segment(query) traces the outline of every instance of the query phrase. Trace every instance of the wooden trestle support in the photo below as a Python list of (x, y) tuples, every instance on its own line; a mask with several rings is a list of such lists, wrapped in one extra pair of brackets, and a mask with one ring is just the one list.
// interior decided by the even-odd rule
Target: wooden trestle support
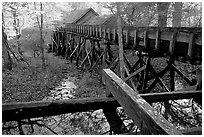
[[(115, 110), (118, 106), (122, 106), (128, 116), (132, 119), (134, 124), (139, 128), (142, 134), (202, 134), (202, 127), (188, 129), (180, 131), (176, 129), (161, 115), (156, 112), (156, 110), (149, 105), (154, 102), (163, 102), (168, 107), (168, 101), (171, 100), (186, 99), (193, 98), (198, 104), (202, 105), (202, 89), (200, 85), (194, 90), (188, 91), (175, 91), (175, 73), (179, 74), (191, 87), (197, 83), (189, 79), (177, 68), (175, 61), (186, 62), (195, 65), (201, 65), (202, 51), (202, 28), (139, 28), (128, 26), (123, 26), (124, 61), (125, 76), (123, 80), (119, 77), (119, 60), (117, 48), (118, 42), (118, 29), (113, 27), (100, 26), (96, 25), (69, 25), (64, 28), (60, 27), (52, 33), (52, 52), (56, 55), (60, 55), (74, 63), (79, 68), (85, 67), (92, 71), (95, 67), (100, 66), (102, 70), (102, 81), (106, 86), (107, 97), (99, 99), (100, 98), (89, 99), (69, 100), (27, 103), (9, 105), (4, 103), (2, 116), (4, 122), (12, 120), (16, 120), (35, 117), (56, 115), (59, 114), (91, 110), (102, 109), (110, 125), (112, 131), (116, 134), (126, 134), (127, 129)], [(166, 62), (167, 66), (158, 72), (151, 63), (154, 58), (163, 58)], [(164, 88), (158, 93), (151, 93), (158, 82)], [(162, 79), (167, 72), (169, 72), (169, 81), (170, 85), (166, 85)]]
[[(133, 56), (131, 60), (124, 53), (125, 65), (124, 67), (126, 74), (124, 81), (126, 82), (130, 82), (130, 86), (135, 90), (137, 89), (140, 93), (149, 93), (155, 86), (158, 83), (163, 87), (166, 92), (174, 91), (175, 83), (175, 72), (183, 78), (190, 86), (195, 85), (194, 81), (190, 80), (177, 68), (175, 64), (175, 60), (183, 62), (189, 62), (195, 65), (201, 65), (202, 51), (201, 28), (137, 28), (124, 26), (123, 31), (123, 42), (126, 49), (132, 50), (132, 54), (134, 54), (137, 56)], [(65, 28), (60, 28), (53, 32), (53, 50), (57, 55), (61, 54), (62, 56), (66, 55), (71, 59), (71, 63), (74, 59), (76, 62), (76, 66), (81, 67), (86, 64), (89, 65), (89, 69), (92, 70), (100, 62), (103, 68), (109, 68), (119, 75), (118, 69), (119, 61), (117, 53), (111, 49), (113, 45), (118, 45), (118, 33), (116, 28), (110, 28), (103, 26), (75, 25), (70, 25)], [(160, 58), (164, 56), (168, 65), (164, 69), (159, 72), (151, 65), (151, 60), (155, 58)], [(168, 72), (170, 72), (169, 80), (170, 82), (170, 86), (165, 85), (161, 78)], [(86, 44), (88, 39), (91, 43), (89, 47)], [(153, 81), (150, 85), (148, 81)], [(104, 44), (101, 48), (100, 44)], [(63, 50), (68, 52), (62, 52)]]
[[(146, 28), (139, 28), (128, 26), (124, 26), (122, 32), (123, 39), (123, 43), (125, 47), (124, 57), (124, 66), (125, 74), (124, 82), (128, 83), (138, 94), (144, 94), (153, 92), (152, 88), (154, 88), (158, 82), (162, 88), (163, 86), (163, 92), (168, 92), (175, 91), (175, 72), (191, 86), (195, 85), (197, 83), (194, 81), (189, 79), (179, 70), (175, 64), (175, 61), (178, 61), (186, 63), (187, 62), (194, 65), (201, 65), (202, 51), (202, 42), (201, 37), (202, 35), (201, 28), (158, 28), (154, 27)], [(100, 63), (102, 69), (109, 68), (119, 76), (119, 57), (117, 52), (116, 54), (113, 50), (114, 45), (118, 45), (118, 29), (113, 27), (102, 26), (92, 25), (69, 25), (65, 28), (59, 28), (52, 33), (58, 36), (52, 38), (58, 38), (53, 40), (53, 49), (58, 49), (55, 52), (59, 51), (59, 47), (61, 48), (62, 39), (64, 38), (62, 34), (67, 34), (70, 42), (64, 45), (69, 49), (67, 53), (71, 61), (75, 59), (77, 67), (81, 67), (84, 65), (86, 60), (87, 62), (86, 68), (88, 64), (90, 71)], [(158, 72), (152, 65), (151, 62), (155, 58), (163, 58), (166, 62), (167, 66)], [(168, 77), (170, 85), (166, 85), (162, 79), (166, 73), (170, 72), (169, 73)], [(202, 105), (202, 97), (198, 98), (196, 97), (195, 101), (201, 105)], [(133, 59), (128, 59), (128, 56), (125, 52), (131, 50), (131, 54)], [(91, 43), (89, 47), (85, 46), (88, 39)], [(168, 101), (164, 101), (165, 107), (168, 107), (169, 105)], [(201, 86), (197, 86), (197, 90), (201, 90)], [(102, 81), (105, 85), (105, 80), (102, 76)], [(111, 111), (112, 115), (114, 115), (115, 111)], [(123, 126), (119, 123), (119, 127)], [(116, 129), (116, 133), (122, 133), (117, 131)], [(78, 61), (81, 60), (81, 63)], [(104, 112), (108, 112), (107, 110)]]

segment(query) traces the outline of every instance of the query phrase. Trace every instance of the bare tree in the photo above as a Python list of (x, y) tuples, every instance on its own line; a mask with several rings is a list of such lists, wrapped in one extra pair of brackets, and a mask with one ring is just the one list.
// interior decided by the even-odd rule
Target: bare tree
[(22, 54), (20, 39), (21, 35), (21, 29), (24, 23), (24, 21), (21, 22), (22, 24), (20, 25), (20, 21), (19, 17), (20, 13), (19, 14), (20, 9), (18, 8), (23, 7), (27, 4), (25, 3), (23, 3), (13, 2), (9, 4), (9, 8), (11, 9), (10, 13), (11, 12), (13, 20), (13, 26), (15, 31), (17, 44), (19, 54), (22, 56), (23, 56), (23, 52)]
[[(44, 45), (43, 30), (43, 12), (42, 14), (43, 10), (42, 2), (40, 2), (40, 13), (41, 11), (40, 16), (40, 20), (37, 14), (36, 17), (37, 22), (40, 32), (40, 44), (42, 56), (41, 59), (42, 57), (42, 68), (45, 68), (45, 64), (44, 49)], [(36, 4), (34, 1), (34, 7), (36, 11), (37, 9)]]
[(182, 4), (183, 6), (182, 2), (175, 2), (174, 5), (173, 17), (172, 24), (173, 22), (172, 26), (175, 27), (181, 27), (182, 12)]
[(2, 51), (3, 55), (3, 68), (8, 70), (12, 70), (12, 61), (9, 51), (7, 47), (8, 46), (7, 43), (8, 45), (7, 41), (7, 37), (4, 31), (4, 29), (2, 26), (2, 49), (3, 53)]
[(167, 25), (167, 16), (168, 10), (170, 3), (168, 2), (159, 2), (158, 4), (157, 2), (157, 6), (158, 18), (158, 27), (166, 27)]

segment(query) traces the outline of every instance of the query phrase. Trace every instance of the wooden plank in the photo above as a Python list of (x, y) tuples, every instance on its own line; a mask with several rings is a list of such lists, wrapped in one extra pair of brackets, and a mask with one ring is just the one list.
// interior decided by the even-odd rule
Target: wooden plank
[(119, 104), (112, 98), (105, 97), (102, 97), (98, 98), (93, 98), (73, 99), (56, 100), (46, 101), (26, 102), (20, 103), (16, 103), (2, 104), (2, 120), (3, 122), (12, 121), (16, 121), (22, 119), (34, 118), (39, 117), (51, 116), (69, 113), (82, 112), (92, 110), (104, 109), (110, 106), (119, 106)]
[(89, 56), (91, 53), (93, 48), (91, 48), (88, 52), (86, 48), (85, 47), (85, 51), (86, 55), (84, 59), (82, 61), (79, 67), (83, 67), (82, 66), (84, 63), (87, 58), (89, 63), (91, 66), (91, 61)]
[[(150, 30), (151, 33), (148, 33), (148, 38), (151, 39), (156, 39), (156, 31), (159, 29), (151, 30), (151, 28), (151, 27), (141, 30), (139, 30), (142, 27), (137, 27), (139, 28), (136, 28), (130, 31), (129, 36), (134, 37), (135, 34), (134, 33), (135, 30), (138, 29), (138, 32), (137, 36), (141, 38), (144, 38), (144, 31), (148, 30), (146, 29)], [(178, 32), (176, 39), (176, 41), (180, 42), (189, 43), (189, 38), (191, 34), (190, 34), (187, 32)], [(160, 39), (163, 40), (171, 41), (169, 40), (171, 40), (171, 36), (173, 32), (171, 31), (165, 30), (161, 30), (161, 35)], [(195, 38), (195, 44), (200, 45), (202, 45), (202, 38), (203, 37), (199, 36)], [(87, 31), (87, 26), (85, 26), (85, 27)], [(72, 30), (71, 28), (70, 31)], [(83, 24), (82, 26), (84, 26)]]
[(137, 33), (138, 33), (136, 29), (134, 32), (134, 43), (135, 47), (138, 47), (138, 40)]
[(116, 30), (117, 29), (113, 28), (113, 42), (117, 41), (116, 40)]
[(191, 60), (193, 56), (193, 54), (194, 40), (194, 34), (191, 34), (189, 40), (188, 51), (188, 55), (190, 58)]
[(127, 31), (126, 29), (126, 33), (125, 42), (127, 46), (129, 43), (129, 31), (130, 33), (129, 28)]
[[(132, 78), (130, 80), (132, 86), (135, 91), (137, 91), (136, 85), (135, 84)], [(128, 68), (127, 69), (126, 64), (124, 64), (124, 68), (127, 75), (129, 76), (130, 74)]]
[(119, 65), (120, 69), (120, 76), (123, 80), (125, 76), (124, 73), (125, 75), (124, 66), (124, 58), (123, 54), (124, 56), (123, 43), (123, 34), (122, 23), (122, 19), (119, 15), (117, 20), (118, 30), (118, 36), (119, 50), (119, 61), (120, 67)]
[(148, 31), (145, 30), (144, 33), (144, 45), (145, 49), (149, 48), (148, 45), (149, 47), (148, 42)]
[(156, 33), (155, 47), (156, 50), (159, 50), (160, 40), (160, 31), (159, 29)]
[(72, 57), (79, 47), (80, 47), (81, 43), (79, 42), (73, 51), (70, 56), (71, 59)]
[(170, 44), (169, 47), (169, 51), (170, 55), (173, 55), (174, 53), (175, 45), (177, 32), (174, 32), (171, 36)]
[(100, 26), (99, 29), (99, 37), (102, 38), (102, 26)]
[(133, 73), (129, 75), (129, 76), (124, 79), (124, 81), (127, 81), (128, 80), (137, 74), (147, 68), (145, 67), (148, 65), (144, 65), (144, 66), (140, 68)]
[(202, 135), (202, 126), (200, 127), (196, 127), (184, 129), (183, 129), (179, 131), (183, 133), (181, 134), (188, 135)]
[[(187, 32), (178, 32), (176, 39), (177, 42), (180, 42), (189, 43), (189, 38), (190, 34)], [(160, 39), (163, 40), (171, 41), (169, 40), (171, 40), (171, 36), (173, 32), (169, 31), (167, 31), (161, 30), (161, 35)], [(200, 45), (202, 45), (202, 37), (200, 36), (195, 39), (195, 44)], [(137, 36), (140, 38), (144, 38), (143, 32), (146, 30), (139, 30), (136, 32), (138, 32)], [(148, 38), (151, 39), (156, 39), (156, 32), (148, 34)], [(134, 31), (131, 31), (130, 34), (130, 36), (134, 37)], [(139, 26), (138, 29), (140, 28)]]
[(174, 91), (170, 92), (166, 92), (156, 93), (152, 93), (140, 94), (139, 96), (146, 100), (146, 101), (150, 103), (157, 102), (161, 102), (171, 100), (187, 99), (193, 98), (197, 98), (201, 96), (202, 96), (202, 91)]
[(129, 117), (133, 120), (134, 124), (138, 126), (141, 130), (142, 134), (170, 134), (175, 135), (182, 134), (172, 126), (162, 115), (158, 114), (156, 110), (154, 109), (142, 98), (131, 88), (121, 79), (114, 73), (109, 69), (103, 69), (106, 80), (106, 85), (108, 90), (110, 90), (114, 97), (125, 110)]
[[(46, 101), (28, 102), (11, 104), (11, 103), (2, 105), (2, 110), (3, 122), (28, 118), (33, 118), (37, 117), (50, 116), (68, 113), (80, 112), (81, 111), (95, 110), (105, 108), (111, 106), (115, 106), (113, 105), (119, 106), (114, 98), (87, 98), (83, 99), (74, 99), (64, 100)], [(183, 99), (190, 98), (198, 96), (199, 96), (203, 93), (200, 91), (178, 91), (174, 93), (170, 92), (171, 93), (155, 93), (143, 94), (139, 95), (147, 101), (150, 102), (167, 101), (165, 100)]]
[(103, 39), (106, 39), (106, 27), (104, 25), (103, 32)]
[(108, 38), (106, 39), (111, 40), (111, 33), (110, 28), (107, 29), (108, 37)]

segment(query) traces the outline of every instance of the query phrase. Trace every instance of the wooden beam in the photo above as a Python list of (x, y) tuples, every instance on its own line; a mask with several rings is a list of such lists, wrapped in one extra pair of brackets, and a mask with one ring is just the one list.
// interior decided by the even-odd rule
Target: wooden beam
[(202, 126), (200, 127), (196, 127), (184, 129), (183, 129), (179, 131), (183, 133), (181, 134), (188, 135), (202, 135)]
[(133, 73), (129, 75), (129, 76), (124, 79), (124, 81), (127, 81), (128, 80), (137, 74), (147, 68), (145, 67), (148, 65), (144, 65), (144, 66), (138, 69)]
[(122, 26), (123, 28), (122, 23), (122, 19), (119, 15), (117, 20), (118, 30), (118, 36), (119, 50), (119, 57), (120, 71), (120, 76), (123, 80), (125, 76), (124, 63), (124, 58), (123, 54), (124, 56), (123, 43), (123, 33)]
[(47, 116), (51, 116), (69, 113), (82, 112), (92, 110), (104, 109), (110, 106), (119, 106), (119, 104), (112, 98), (102, 97), (100, 98), (94, 98), (74, 99), (58, 100), (46, 101), (26, 102), (20, 103), (16, 103), (2, 104), (2, 120), (3, 122), (12, 121), (16, 121), (22, 119), (34, 118)]
[(167, 134), (176, 135), (181, 134), (178, 130), (167, 121), (162, 115), (158, 114), (156, 110), (154, 109), (141, 97), (131, 88), (121, 79), (114, 73), (109, 69), (103, 69), (106, 80), (106, 86), (108, 90), (110, 90), (114, 97), (125, 110), (126, 114), (133, 120), (134, 124), (138, 126), (143, 134)]
[[(15, 103), (3, 104), (2, 107), (2, 121), (4, 122), (14, 120), (24, 119), (29, 118), (33, 118), (46, 116), (50, 116), (68, 113), (72, 113), (80, 111), (84, 111), (93, 110), (109, 107), (109, 105), (113, 105), (120, 106), (114, 98), (110, 98), (104, 97), (102, 98), (95, 98), (75, 99), (64, 100), (46, 101), (29, 102), (19, 103)], [(183, 99), (192, 98), (198, 96), (199, 96), (203, 93), (200, 91), (176, 91), (174, 92), (154, 93), (144, 94), (140, 94), (139, 96), (145, 99), (148, 103), (163, 101), (170, 100)]]
[(143, 98), (145, 100), (150, 103), (157, 102), (161, 102), (171, 100), (186, 99), (193, 98), (197, 98), (201, 96), (202, 96), (202, 91), (174, 91), (172, 92), (168, 92), (154, 93), (140, 94), (139, 96)]

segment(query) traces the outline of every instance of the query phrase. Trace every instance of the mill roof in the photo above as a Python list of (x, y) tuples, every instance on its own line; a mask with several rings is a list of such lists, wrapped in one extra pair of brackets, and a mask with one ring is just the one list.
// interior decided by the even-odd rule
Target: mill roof
[(62, 20), (64, 23), (70, 23), (75, 24), (76, 23), (82, 18), (89, 12), (93, 12), (96, 16), (98, 16), (98, 12), (97, 14), (92, 8), (87, 8), (83, 9), (75, 10), (65, 15)]
[(105, 23), (107, 21), (112, 17), (115, 15), (110, 14), (112, 15), (110, 15), (96, 16), (91, 18), (91, 19), (84, 23), (84, 25), (101, 25)]

